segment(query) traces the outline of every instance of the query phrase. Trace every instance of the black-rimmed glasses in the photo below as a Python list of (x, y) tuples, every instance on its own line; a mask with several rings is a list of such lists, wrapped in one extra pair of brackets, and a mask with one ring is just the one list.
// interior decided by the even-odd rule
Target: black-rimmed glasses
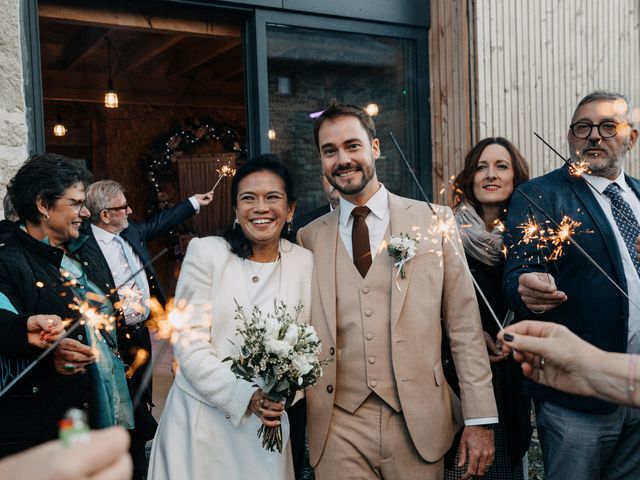
[(125, 205), (114, 207), (108, 207), (103, 210), (123, 210), (125, 211), (129, 209), (129, 205), (127, 204), (123, 204)]
[(67, 197), (61, 196), (59, 196), (56, 198), (68, 200), (70, 202), (70, 206), (73, 208), (77, 209), (78, 213), (85, 207), (86, 207), (86, 200), (79, 200)]
[(594, 127), (595, 127), (602, 138), (612, 138), (618, 134), (620, 127), (630, 125), (628, 122), (620, 123), (612, 121), (608, 121), (598, 124), (594, 124), (584, 121), (579, 121), (570, 125), (570, 128), (574, 136), (581, 139), (585, 139), (589, 137)]

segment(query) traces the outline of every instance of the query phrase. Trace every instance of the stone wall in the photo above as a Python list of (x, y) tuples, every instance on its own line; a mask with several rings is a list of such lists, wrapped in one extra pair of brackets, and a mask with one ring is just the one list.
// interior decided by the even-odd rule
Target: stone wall
[[(0, 11), (4, 12), (0, 17), (0, 70), (0, 198), (4, 198), (6, 191), (6, 185), (26, 158), (27, 154), (27, 127), (26, 123), (22, 57), (20, 9), (20, 0), (0, 0)], [(0, 216), (4, 217), (4, 213), (0, 204)]]

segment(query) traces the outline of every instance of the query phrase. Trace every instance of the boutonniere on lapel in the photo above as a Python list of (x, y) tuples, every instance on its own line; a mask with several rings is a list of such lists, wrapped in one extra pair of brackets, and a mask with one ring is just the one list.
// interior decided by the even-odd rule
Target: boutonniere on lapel
[(406, 276), (404, 268), (404, 264), (413, 258), (416, 254), (417, 245), (419, 242), (416, 238), (412, 238), (407, 234), (402, 233), (398, 235), (391, 236), (387, 248), (389, 255), (394, 259), (394, 267), (398, 268), (398, 272), (396, 275), (396, 285), (399, 291), (400, 289), (397, 280), (399, 275), (403, 280)]

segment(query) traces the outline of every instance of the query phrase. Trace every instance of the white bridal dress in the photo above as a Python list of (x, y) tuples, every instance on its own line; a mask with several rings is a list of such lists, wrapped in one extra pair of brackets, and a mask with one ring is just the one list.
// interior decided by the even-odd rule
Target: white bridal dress
[[(312, 269), (313, 262), (310, 252), (283, 240), (281, 246), (281, 260), (273, 263), (260, 264), (241, 259), (229, 251), (227, 242), (217, 236), (191, 240), (178, 283), (176, 299), (184, 299), (190, 306), (188, 328), (181, 329), (174, 351), (179, 367), (164, 409), (153, 444), (148, 479), (153, 480), (198, 480), (203, 479), (246, 480), (253, 479), (286, 480), (294, 478), (289, 443), (282, 453), (270, 452), (263, 448), (256, 432), (261, 426), (260, 419), (247, 410), (251, 396), (256, 389), (248, 382), (236, 378), (230, 369), (230, 363), (221, 361), (232, 353), (232, 341), (236, 341), (236, 300), (243, 308), (246, 316), (250, 319), (252, 306), (257, 305), (264, 314), (273, 311), (274, 298), (281, 299), (291, 308), (301, 302), (305, 306), (299, 320), (308, 321)], [(288, 439), (288, 420), (283, 419), (283, 438)], [(260, 281), (251, 280), (257, 276)]]

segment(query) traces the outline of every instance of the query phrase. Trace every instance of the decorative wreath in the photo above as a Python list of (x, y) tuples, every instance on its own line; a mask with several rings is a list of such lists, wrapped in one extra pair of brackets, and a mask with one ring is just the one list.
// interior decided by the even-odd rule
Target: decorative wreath
[[(148, 202), (148, 214), (153, 214), (173, 206), (169, 193), (162, 189), (171, 185), (175, 192), (179, 191), (178, 180), (172, 165), (172, 159), (175, 155), (188, 153), (198, 145), (210, 141), (216, 141), (221, 143), (225, 151), (231, 153), (236, 153), (239, 159), (246, 156), (246, 148), (242, 143), (236, 129), (226, 124), (210, 120), (201, 122), (197, 120), (184, 122), (184, 126), (169, 136), (161, 139), (148, 151), (144, 158), (148, 178), (153, 192)], [(179, 226), (169, 232), (175, 258), (181, 259), (184, 253), (180, 245), (180, 236), (184, 231), (185, 227)], [(176, 201), (184, 200), (180, 198)]]
[(246, 156), (246, 148), (242, 143), (236, 129), (226, 124), (210, 120), (201, 122), (198, 120), (184, 121), (184, 127), (176, 131), (168, 137), (164, 137), (156, 143), (147, 153), (145, 157), (147, 176), (154, 194), (149, 201), (149, 213), (153, 213), (173, 206), (168, 193), (163, 191), (163, 185), (172, 184), (178, 190), (177, 180), (172, 165), (172, 159), (176, 154), (188, 153), (198, 145), (210, 141), (217, 141), (221, 143), (226, 152), (235, 152), (239, 157)]

